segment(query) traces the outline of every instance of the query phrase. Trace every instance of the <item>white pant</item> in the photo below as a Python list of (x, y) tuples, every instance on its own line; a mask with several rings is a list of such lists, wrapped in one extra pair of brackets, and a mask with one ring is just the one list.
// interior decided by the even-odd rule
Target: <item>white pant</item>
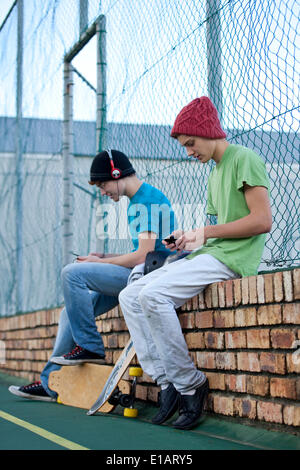
[(119, 300), (129, 332), (132, 338), (139, 362), (144, 371), (159, 385), (166, 385), (171, 382), (180, 393), (188, 392), (202, 383), (205, 379), (205, 375), (197, 369), (190, 357), (177, 314), (175, 309), (180, 307), (189, 299), (200, 293), (207, 285), (216, 282), (240, 277), (225, 265), (210, 255), (204, 254), (189, 260), (185, 258), (181, 259), (154, 271), (127, 286), (119, 295)]

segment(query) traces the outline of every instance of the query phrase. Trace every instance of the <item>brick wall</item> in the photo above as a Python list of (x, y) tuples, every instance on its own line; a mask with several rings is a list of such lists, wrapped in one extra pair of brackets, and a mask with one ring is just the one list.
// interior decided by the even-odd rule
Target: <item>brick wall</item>
[[(198, 368), (204, 371), (209, 379), (210, 391), (207, 407), (209, 412), (231, 417), (246, 422), (263, 422), (271, 427), (282, 428), (293, 431), (300, 426), (300, 355), (296, 352), (300, 347), (300, 268), (292, 271), (284, 271), (213, 284), (208, 287), (202, 294), (193, 298), (177, 311), (191, 356)], [(0, 339), (6, 343), (6, 363), (1, 366), (3, 371), (33, 380), (38, 379), (39, 374), (51, 352), (56, 334), (60, 308), (0, 319)], [(97, 322), (99, 331), (101, 331), (106, 349), (106, 359), (108, 364), (114, 364), (129, 338), (128, 332), (120, 309), (117, 307), (103, 316)], [(138, 398), (156, 402), (158, 389), (145, 373), (137, 388)]]

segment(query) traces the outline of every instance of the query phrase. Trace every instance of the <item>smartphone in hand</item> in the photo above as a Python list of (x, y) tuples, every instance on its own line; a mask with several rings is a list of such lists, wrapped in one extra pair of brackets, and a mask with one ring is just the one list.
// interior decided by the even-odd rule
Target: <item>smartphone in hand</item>
[(176, 240), (172, 234), (169, 238), (166, 238), (163, 240), (169, 244), (175, 243), (177, 239)]

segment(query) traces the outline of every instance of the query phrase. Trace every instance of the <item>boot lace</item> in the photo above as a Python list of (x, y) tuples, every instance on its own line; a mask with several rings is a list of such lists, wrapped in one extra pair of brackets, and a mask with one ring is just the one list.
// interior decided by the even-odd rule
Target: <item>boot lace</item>
[(69, 358), (71, 356), (78, 355), (83, 349), (83, 348), (77, 345), (76, 346), (71, 352), (70, 352), (64, 355), (64, 358)]

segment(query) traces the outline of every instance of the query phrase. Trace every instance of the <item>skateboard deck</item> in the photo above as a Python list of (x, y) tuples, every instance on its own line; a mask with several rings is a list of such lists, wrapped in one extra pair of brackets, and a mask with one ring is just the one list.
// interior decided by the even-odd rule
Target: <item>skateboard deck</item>
[[(114, 368), (110, 366), (91, 364), (86, 363), (81, 365), (71, 366), (64, 366), (58, 371), (51, 372), (49, 378), (49, 387), (58, 393), (58, 402), (67, 405), (81, 408), (89, 410), (99, 395), (99, 391), (103, 389), (110, 375)], [(130, 389), (130, 384), (122, 379), (118, 385), (121, 392), (125, 394), (129, 393)], [(99, 412), (109, 413), (117, 406), (106, 402)]]
[(102, 390), (99, 396), (87, 413), (89, 415), (93, 415), (98, 411), (103, 412), (104, 408), (109, 405), (108, 401), (116, 388), (118, 386), (121, 392), (124, 393), (121, 388), (120, 385), (122, 381), (121, 380), (126, 370), (129, 365), (135, 354), (135, 349), (134, 349), (132, 340), (129, 340), (122, 353), (115, 365), (108, 376), (106, 381), (103, 386), (98, 388), (98, 391)]

